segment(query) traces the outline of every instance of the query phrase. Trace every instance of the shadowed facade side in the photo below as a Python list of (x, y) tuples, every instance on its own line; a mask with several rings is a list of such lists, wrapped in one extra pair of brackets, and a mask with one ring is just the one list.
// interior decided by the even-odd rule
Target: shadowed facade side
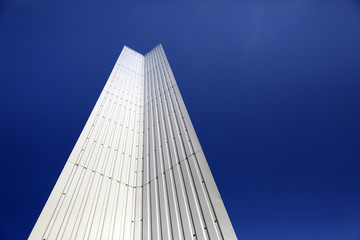
[(162, 46), (158, 45), (145, 56), (125, 46), (118, 59), (106, 84), (49, 198), (29, 238), (33, 240), (54, 239), (212, 239), (237, 239), (183, 101)]

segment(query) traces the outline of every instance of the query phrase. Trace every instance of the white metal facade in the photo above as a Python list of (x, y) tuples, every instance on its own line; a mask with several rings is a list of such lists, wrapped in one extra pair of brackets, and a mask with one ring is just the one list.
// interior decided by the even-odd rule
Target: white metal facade
[(237, 239), (193, 127), (162, 47), (160, 44), (144, 56), (125, 46), (58, 180), (29, 238), (33, 240), (68, 239), (147, 239)]

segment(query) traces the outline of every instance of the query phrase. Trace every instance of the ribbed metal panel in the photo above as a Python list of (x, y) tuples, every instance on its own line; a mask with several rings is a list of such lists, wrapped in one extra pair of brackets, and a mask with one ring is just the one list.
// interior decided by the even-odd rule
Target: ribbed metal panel
[(72, 152), (37, 222), (29, 239), (125, 239), (237, 239), (209, 168), (162, 47), (159, 45), (144, 56), (127, 47), (123, 49), (107, 82)]

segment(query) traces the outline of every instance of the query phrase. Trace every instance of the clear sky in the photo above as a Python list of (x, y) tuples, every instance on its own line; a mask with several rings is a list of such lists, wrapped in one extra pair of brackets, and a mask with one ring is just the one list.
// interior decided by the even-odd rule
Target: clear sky
[(143, 53), (162, 43), (238, 238), (245, 240), (335, 240), (360, 239), (360, 7), (359, 1), (277, 1), (216, 1), (154, 2), (86, 1), (5, 0), (0, 2), (0, 141), (1, 157), (0, 240), (26, 239), (35, 223), (124, 45)]

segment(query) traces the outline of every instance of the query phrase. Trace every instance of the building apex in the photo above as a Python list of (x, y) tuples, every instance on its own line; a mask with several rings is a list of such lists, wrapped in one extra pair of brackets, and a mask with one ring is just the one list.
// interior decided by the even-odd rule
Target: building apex
[(133, 52), (142, 56), (145, 56), (151, 52), (158, 48), (163, 48), (161, 43), (159, 43), (159, 44), (155, 46), (155, 47), (145, 54), (142, 54), (137, 51), (136, 51), (133, 49), (125, 45), (124, 44), (124, 48), (128, 49)]

